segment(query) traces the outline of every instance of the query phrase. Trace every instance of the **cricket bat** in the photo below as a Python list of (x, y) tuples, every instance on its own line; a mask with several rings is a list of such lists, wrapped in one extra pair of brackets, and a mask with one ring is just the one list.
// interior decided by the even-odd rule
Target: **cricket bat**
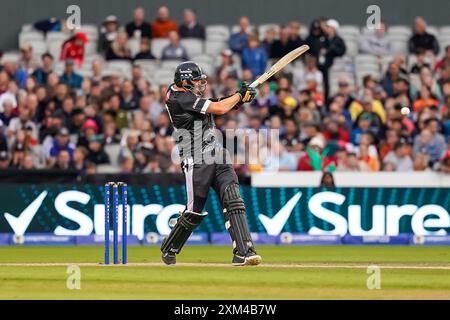
[(287, 54), (271, 67), (267, 72), (262, 75), (255, 81), (250, 85), (250, 87), (255, 88), (267, 81), (270, 78), (283, 69), (294, 60), (302, 55), (307, 52), (310, 48), (308, 45), (304, 45)]

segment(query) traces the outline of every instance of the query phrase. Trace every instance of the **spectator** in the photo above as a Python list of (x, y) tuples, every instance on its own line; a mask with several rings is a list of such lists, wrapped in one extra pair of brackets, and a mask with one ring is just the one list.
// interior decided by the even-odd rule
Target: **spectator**
[(325, 188), (335, 188), (334, 176), (333, 175), (331, 172), (324, 172), (321, 179), (320, 186), (320, 187)]
[(68, 85), (70, 88), (75, 89), (81, 89), (81, 85), (83, 80), (82, 76), (76, 73), (75, 72), (74, 67), (75, 69), (75, 62), (72, 60), (66, 60), (65, 64), (65, 68), (63, 73), (60, 78), (61, 83)]
[(9, 168), (11, 160), (7, 151), (3, 150), (1, 151), (0, 152), (0, 170), (4, 170)]
[(296, 167), (296, 159), (292, 153), (287, 152), (283, 144), (278, 142), (273, 145), (273, 153), (270, 153), (270, 156), (266, 159), (263, 170), (266, 171), (277, 171), (281, 172), (286, 171), (295, 171)]
[(319, 70), (321, 70), (323, 74), (324, 82), (324, 92), (325, 98), (329, 98), (329, 70), (332, 66), (334, 62), (335, 58), (343, 56), (346, 52), (346, 47), (343, 39), (337, 34), (339, 28), (339, 24), (335, 19), (331, 19), (326, 21), (326, 38), (325, 47), (321, 48), (319, 52), (318, 62)]
[(234, 53), (241, 54), (244, 49), (246, 48), (248, 41), (250, 22), (249, 18), (246, 16), (242, 16), (239, 21), (239, 31), (231, 35), (229, 41), (229, 46), (230, 48)]
[(445, 55), (441, 60), (436, 63), (435, 68), (434, 70), (440, 72), (440, 78), (450, 78), (450, 45), (447, 45), (445, 49)]
[(51, 148), (48, 155), (48, 158), (56, 158), (60, 152), (60, 151), (64, 150), (68, 152), (71, 161), (72, 159), (73, 161), (73, 155), (75, 150), (75, 146), (70, 142), (70, 138), (69, 131), (67, 128), (64, 127), (59, 130), (58, 134), (54, 140)]
[(47, 85), (47, 79), (49, 75), (53, 72), (53, 69), (54, 59), (52, 55), (48, 53), (44, 53), (41, 57), (42, 62), (42, 66), (38, 68), (34, 71), (32, 75), (37, 81), (40, 85)]
[(139, 7), (134, 10), (133, 17), (133, 21), (126, 25), (126, 31), (129, 38), (144, 39), (142, 38), (150, 39), (152, 36), (152, 28), (149, 23), (145, 21), (145, 10), (141, 7)]
[(418, 153), (425, 153), (429, 155), (430, 159), (430, 163), (434, 163), (440, 160), (442, 155), (445, 150), (445, 142), (441, 136), (436, 133), (434, 134), (430, 129), (426, 128), (427, 129), (422, 130), (420, 134), (415, 137), (414, 141), (413, 150), (413, 154), (415, 155)]
[(140, 49), (139, 51), (134, 58), (134, 60), (152, 60), (156, 59), (154, 55), (151, 52), (150, 41), (147, 39), (142, 39), (140, 42)]
[(170, 18), (170, 14), (169, 10), (167, 6), (162, 6), (158, 9), (157, 18), (152, 24), (152, 34), (154, 38), (166, 38), (168, 37), (170, 32), (173, 31), (178, 31), (178, 27), (175, 21), (171, 20)]
[(63, 170), (67, 170), (72, 169), (71, 166), (71, 162), (69, 152), (65, 150), (61, 150), (57, 155), (57, 157), (55, 163), (53, 167), (55, 169)]
[(385, 168), (385, 170), (392, 171), (404, 172), (413, 170), (413, 162), (411, 158), (408, 154), (405, 142), (400, 141), (395, 144), (394, 149), (387, 154), (383, 161)]
[(439, 51), (439, 44), (435, 36), (427, 32), (426, 29), (427, 25), (425, 20), (419, 16), (415, 20), (412, 37), (409, 40), (409, 52), (412, 54), (416, 54), (422, 50), (424, 50), (427, 55), (433, 56), (438, 55)]
[(309, 45), (310, 49), (309, 53), (318, 59), (322, 48), (325, 48), (326, 44), (326, 34), (324, 30), (321, 25), (321, 21), (320, 19), (316, 19), (311, 23), (310, 30), (308, 37), (306, 39), (306, 44)]
[(380, 163), (377, 157), (374, 156), (370, 154), (369, 150), (369, 146), (366, 144), (361, 143), (358, 148), (359, 159), (360, 167), (364, 167), (366, 171), (370, 171), (375, 172), (380, 171)]
[(120, 99), (121, 99), (121, 105), (124, 110), (128, 111), (137, 109), (139, 104), (139, 97), (131, 81), (127, 80), (123, 83), (122, 87)]
[(256, 34), (252, 34), (248, 39), (248, 47), (243, 50), (242, 55), (242, 67), (245, 69), (250, 69), (254, 78), (255, 78), (265, 73), (268, 61), (267, 53), (260, 45), (259, 40)]
[(305, 57), (304, 65), (304, 69), (298, 69), (294, 74), (294, 84), (297, 90), (311, 89), (317, 90), (321, 94), (323, 94), (323, 74), (318, 70), (317, 65), (317, 60), (314, 56), (307, 54)]
[(430, 171), (429, 164), (429, 158), (427, 154), (423, 153), (420, 153), (416, 154), (413, 160), (413, 170), (416, 171)]
[(126, 32), (119, 32), (117, 35), (116, 39), (112, 42), (110, 46), (107, 50), (105, 55), (105, 59), (108, 61), (115, 60), (131, 60), (132, 58), (130, 49), (128, 47), (128, 36)]
[(361, 41), (360, 48), (360, 52), (366, 54), (373, 54), (380, 58), (381, 58), (392, 53), (391, 47), (391, 43), (389, 39), (386, 34), (386, 25), (384, 22), (380, 22), (375, 28), (374, 30), (367, 33), (362, 36)]
[[(438, 171), (441, 172), (445, 173), (450, 174), (450, 150), (447, 150), (447, 151), (442, 158), (438, 166)], [(0, 162), (0, 169), (1, 167), (1, 160)]]
[(413, 105), (413, 111), (418, 112), (425, 108), (436, 107), (440, 106), (439, 105), (439, 101), (438, 101), (436, 96), (431, 92), (431, 88), (426, 85), (422, 85), (420, 92), (418, 96)]
[(63, 61), (72, 60), (79, 66), (83, 65), (84, 60), (85, 50), (85, 45), (90, 42), (87, 36), (84, 32), (77, 32), (75, 35), (63, 43), (61, 51), (60, 60)]
[(315, 137), (311, 139), (305, 151), (305, 154), (300, 157), (298, 162), (297, 171), (321, 171), (323, 168), (323, 157), (322, 153), (324, 148), (324, 142), (320, 137)]
[(205, 40), (206, 37), (205, 32), (205, 28), (197, 22), (197, 18), (195, 12), (191, 9), (185, 9), (184, 12), (183, 16), (184, 22), (180, 27), (179, 29), (179, 33), (181, 38), (197, 38), (203, 40)]
[(185, 48), (180, 44), (180, 39), (178, 33), (175, 31), (171, 31), (168, 35), (170, 43), (163, 49), (161, 59), (164, 60), (188, 60), (187, 52)]
[(292, 118), (286, 118), (284, 121), (285, 133), (280, 136), (280, 140), (288, 152), (298, 152), (302, 151), (304, 147), (300, 140), (299, 135), (299, 131), (296, 124), (295, 120)]
[(293, 21), (288, 24), (289, 31), (289, 40), (293, 49), (297, 48), (305, 44), (304, 38), (303, 40), (300, 35), (301, 25), (298, 21)]
[(293, 45), (291, 41), (291, 32), (289, 28), (287, 27), (282, 27), (280, 31), (280, 37), (279, 39), (274, 41), (270, 49), (269, 57), (272, 59), (280, 59), (294, 49)]
[[(234, 62), (232, 55), (232, 51), (228, 49), (227, 49), (222, 52), (221, 57), (221, 63), (216, 72), (216, 76), (218, 81), (219, 86), (223, 86), (225, 82), (228, 78), (232, 78), (237, 79), (238, 77), (238, 69)], [(218, 88), (219, 92), (220, 92), (221, 88)]]
[(20, 52), (21, 52), (21, 56), (19, 61), (18, 68), (25, 70), (28, 74), (32, 74), (37, 68), (39, 65), (38, 61), (34, 58), (33, 51), (33, 47), (28, 44), (24, 44), (26, 45), (22, 46)]
[(103, 53), (104, 53), (110, 48), (111, 44), (115, 41), (118, 34), (119, 33), (120, 25), (116, 16), (107, 16), (100, 30), (99, 43), (99, 51)]
[(88, 155), (88, 151), (86, 148), (82, 147), (77, 147), (74, 152), (73, 155), (73, 162), (72, 160), (73, 168), (76, 169), (80, 174), (84, 174), (86, 170), (86, 156)]
[(104, 151), (103, 136), (99, 135), (95, 135), (91, 137), (90, 136), (88, 147), (88, 154), (86, 158), (87, 160), (96, 164), (96, 165), (103, 164), (109, 164), (110, 160), (108, 154)]
[(265, 33), (264, 38), (261, 44), (264, 49), (265, 49), (269, 56), (270, 58), (271, 53), (271, 49), (273, 45), (273, 44), (278, 36), (276, 31), (274, 27), (271, 27), (267, 28)]
[(422, 67), (427, 67), (425, 68), (431, 69), (431, 67), (429, 63), (427, 61), (427, 57), (424, 50), (423, 51), (422, 49), (417, 52), (416, 57), (417, 61), (415, 62), (411, 68), (410, 73), (413, 74), (420, 74)]

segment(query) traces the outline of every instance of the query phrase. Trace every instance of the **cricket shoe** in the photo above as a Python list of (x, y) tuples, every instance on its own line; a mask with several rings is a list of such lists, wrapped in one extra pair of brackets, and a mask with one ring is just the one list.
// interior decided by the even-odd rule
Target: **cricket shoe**
[(176, 263), (176, 254), (171, 252), (167, 252), (162, 254), (162, 261), (167, 265), (175, 265)]
[(235, 266), (255, 266), (259, 265), (262, 261), (262, 257), (253, 252), (250, 251), (246, 256), (241, 256), (237, 253), (235, 253), (232, 261), (232, 265)]

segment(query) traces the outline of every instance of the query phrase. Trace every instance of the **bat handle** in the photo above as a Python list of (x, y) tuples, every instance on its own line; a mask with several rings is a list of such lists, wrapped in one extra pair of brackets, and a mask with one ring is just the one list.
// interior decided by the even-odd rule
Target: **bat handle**
[(254, 81), (250, 86), (250, 87), (255, 89), (259, 86), (259, 82), (258, 81)]

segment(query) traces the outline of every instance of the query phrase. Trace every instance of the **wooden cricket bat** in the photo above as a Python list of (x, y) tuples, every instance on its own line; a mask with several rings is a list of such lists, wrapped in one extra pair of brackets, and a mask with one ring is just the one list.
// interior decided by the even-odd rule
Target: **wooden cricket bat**
[(304, 45), (292, 51), (283, 57), (266, 72), (250, 85), (250, 87), (256, 88), (260, 85), (267, 81), (270, 78), (283, 69), (294, 60), (302, 55), (307, 52), (310, 48), (308, 45)]

